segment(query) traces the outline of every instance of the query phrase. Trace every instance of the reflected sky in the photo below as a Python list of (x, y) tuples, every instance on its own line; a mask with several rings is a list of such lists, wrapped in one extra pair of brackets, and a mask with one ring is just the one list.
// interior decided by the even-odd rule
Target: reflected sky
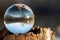
[(23, 23), (13, 23), (9, 24), (5, 24), (6, 28), (11, 32), (15, 34), (21, 33), (25, 33), (29, 31), (32, 27), (34, 23), (29, 24)]
[(33, 14), (32, 10), (31, 9), (27, 9), (23, 7), (24, 8), (18, 8), (18, 6), (14, 5), (10, 6), (6, 11), (6, 14), (10, 16), (17, 17), (22, 17), (22, 15), (28, 16), (32, 16)]

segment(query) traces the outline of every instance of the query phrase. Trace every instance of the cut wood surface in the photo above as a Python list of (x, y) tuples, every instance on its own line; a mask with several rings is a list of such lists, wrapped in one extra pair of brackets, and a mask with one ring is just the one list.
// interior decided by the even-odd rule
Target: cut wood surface
[(22, 35), (24, 34), (18, 35), (9, 35), (4, 38), (4, 40), (38, 40), (39, 35), (38, 37), (37, 35), (32, 33), (33, 34), (28, 34)]
[[(39, 26), (36, 30), (36, 28), (31, 29), (34, 30), (32, 31), (31, 31), (25, 34), (17, 34), (19, 35), (16, 34), (6, 35), (3, 40), (55, 40), (54, 32), (49, 28), (39, 28)], [(33, 33), (35, 32), (32, 32), (37, 30), (39, 32), (37, 33)], [(40, 34), (39, 31), (37, 29), (39, 29), (40, 30)], [(49, 33), (49, 34), (48, 35), (48, 33)]]

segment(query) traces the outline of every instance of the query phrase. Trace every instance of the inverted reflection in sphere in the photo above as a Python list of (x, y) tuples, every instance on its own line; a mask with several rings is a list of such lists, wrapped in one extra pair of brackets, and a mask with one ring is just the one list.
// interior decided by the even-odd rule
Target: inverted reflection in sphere
[(4, 23), (7, 29), (11, 32), (15, 34), (24, 33), (28, 32), (33, 26), (34, 24), (34, 16), (33, 12), (27, 5), (23, 4), (15, 4), (11, 6), (10, 6), (6, 11), (4, 15)]

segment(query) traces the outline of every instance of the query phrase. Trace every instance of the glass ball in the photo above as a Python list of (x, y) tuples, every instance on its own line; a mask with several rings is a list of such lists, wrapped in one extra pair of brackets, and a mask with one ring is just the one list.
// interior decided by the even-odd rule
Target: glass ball
[(4, 23), (6, 28), (11, 32), (15, 34), (23, 33), (21, 34), (26, 33), (29, 31), (30, 31), (34, 24), (34, 14), (30, 7), (24, 4), (15, 4), (9, 7), (8, 8), (5, 13), (4, 16)]

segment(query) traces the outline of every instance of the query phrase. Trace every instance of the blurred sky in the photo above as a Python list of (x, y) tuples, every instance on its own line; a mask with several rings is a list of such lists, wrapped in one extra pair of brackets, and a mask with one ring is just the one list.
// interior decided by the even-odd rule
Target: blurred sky
[(60, 25), (60, 0), (0, 0), (0, 20), (1, 20), (0, 24), (4, 23), (3, 22), (3, 16), (7, 8), (13, 4), (19, 3), (23, 3), (29, 6), (30, 6), (30, 7), (33, 11), (35, 15), (35, 25), (38, 26), (38, 25), (43, 27), (47, 26), (45, 27), (51, 27), (53, 30), (56, 29), (57, 26)]

